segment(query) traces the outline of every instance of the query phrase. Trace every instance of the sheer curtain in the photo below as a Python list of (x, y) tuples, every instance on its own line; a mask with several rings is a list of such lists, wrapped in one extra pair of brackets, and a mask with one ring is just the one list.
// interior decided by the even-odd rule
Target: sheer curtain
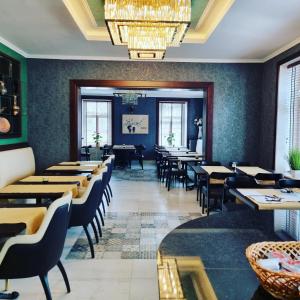
[(182, 102), (176, 101), (178, 102), (159, 102), (159, 145), (165, 146), (169, 146), (167, 138), (173, 133), (174, 139), (171, 145), (178, 146), (187, 146), (187, 102)]
[(101, 141), (102, 144), (112, 144), (112, 115), (111, 108), (112, 106), (111, 101), (105, 100), (98, 101), (96, 100), (83, 100), (82, 103), (82, 145), (94, 145), (95, 143), (93, 139), (93, 135), (97, 132), (102, 136)]

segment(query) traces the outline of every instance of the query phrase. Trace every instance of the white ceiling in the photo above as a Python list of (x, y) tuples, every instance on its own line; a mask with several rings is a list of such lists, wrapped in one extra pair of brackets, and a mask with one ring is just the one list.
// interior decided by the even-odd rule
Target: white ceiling
[[(155, 89), (139, 90), (139, 92), (141, 92), (147, 96), (147, 97), (170, 98), (203, 98), (204, 96), (203, 90), (176, 89), (171, 89), (163, 88), (161, 89)], [(82, 88), (81, 89), (81, 95), (88, 96), (113, 96), (114, 93), (118, 92), (120, 93), (128, 91), (128, 89), (124, 90), (114, 88), (104, 87), (106, 88), (90, 87), (84, 87)]]
[[(205, 44), (196, 44), (184, 43), (178, 48), (168, 48), (165, 61), (210, 61), (217, 62), (222, 61), (227, 62), (262, 62), (300, 42), (300, 0), (237, 0)], [(61, 0), (1, 0), (0, 41), (11, 47), (27, 57), (46, 58), (79, 59), (128, 60), (127, 47), (112, 46), (110, 42), (87, 41), (82, 34)]]

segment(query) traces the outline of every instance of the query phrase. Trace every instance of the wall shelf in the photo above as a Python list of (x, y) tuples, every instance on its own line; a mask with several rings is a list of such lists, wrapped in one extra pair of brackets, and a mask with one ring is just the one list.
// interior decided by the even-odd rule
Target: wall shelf
[(22, 113), (21, 108), (21, 80), (20, 76), (21, 72), (21, 67), (20, 62), (12, 58), (1, 52), (0, 53), (0, 139), (4, 139), (16, 137), (21, 137), (21, 117)]

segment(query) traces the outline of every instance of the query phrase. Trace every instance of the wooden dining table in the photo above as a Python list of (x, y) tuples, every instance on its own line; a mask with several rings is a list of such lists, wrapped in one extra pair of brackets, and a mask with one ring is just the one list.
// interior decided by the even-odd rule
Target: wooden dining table
[(82, 165), (78, 166), (70, 165), (66, 166), (62, 165), (55, 165), (57, 166), (52, 166), (46, 169), (45, 172), (46, 173), (66, 173), (70, 174), (83, 173), (94, 173), (97, 171), (98, 167), (97, 165), (91, 166)]
[(93, 167), (97, 167), (97, 168), (101, 167), (102, 163), (102, 161), (77, 161), (73, 162), (62, 162), (57, 165), (64, 166), (82, 166)]
[(14, 184), (76, 184), (80, 186), (80, 187), (84, 187), (88, 186), (88, 178), (85, 176), (53, 176), (49, 175), (51, 176), (29, 176), (23, 179)]
[(50, 199), (54, 200), (61, 197), (66, 192), (71, 191), (74, 198), (78, 195), (78, 188), (77, 184), (36, 184), (13, 184), (7, 186), (0, 189), (0, 199)]
[(26, 226), (26, 234), (34, 234), (39, 228), (43, 220), (46, 213), (47, 209), (46, 207), (23, 207), (21, 208), (0, 208), (0, 224), (7, 224), (24, 223)]
[(294, 192), (290, 193), (282, 192), (281, 189), (275, 188), (243, 189), (237, 188), (239, 189), (230, 189), (229, 192), (238, 199), (242, 202), (246, 204), (253, 209), (258, 210), (274, 210), (278, 209), (285, 210), (300, 210), (300, 189), (296, 188), (291, 190)]
[(237, 171), (250, 176), (254, 176), (258, 174), (259, 173), (267, 174), (271, 173), (271, 172), (265, 169), (255, 166), (238, 166), (236, 167)]

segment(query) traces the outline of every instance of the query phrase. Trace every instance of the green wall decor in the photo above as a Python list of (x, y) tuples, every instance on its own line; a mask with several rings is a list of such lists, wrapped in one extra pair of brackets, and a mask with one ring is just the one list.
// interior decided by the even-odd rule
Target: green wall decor
[(0, 146), (5, 145), (20, 143), (27, 142), (27, 87), (27, 65), (26, 58), (1, 43), (0, 44), (0, 52), (1, 52), (7, 55), (20, 62), (21, 66), (21, 103), (21, 111), (22, 117), (21, 121), (22, 125), (22, 128), (21, 137), (0, 139)]

